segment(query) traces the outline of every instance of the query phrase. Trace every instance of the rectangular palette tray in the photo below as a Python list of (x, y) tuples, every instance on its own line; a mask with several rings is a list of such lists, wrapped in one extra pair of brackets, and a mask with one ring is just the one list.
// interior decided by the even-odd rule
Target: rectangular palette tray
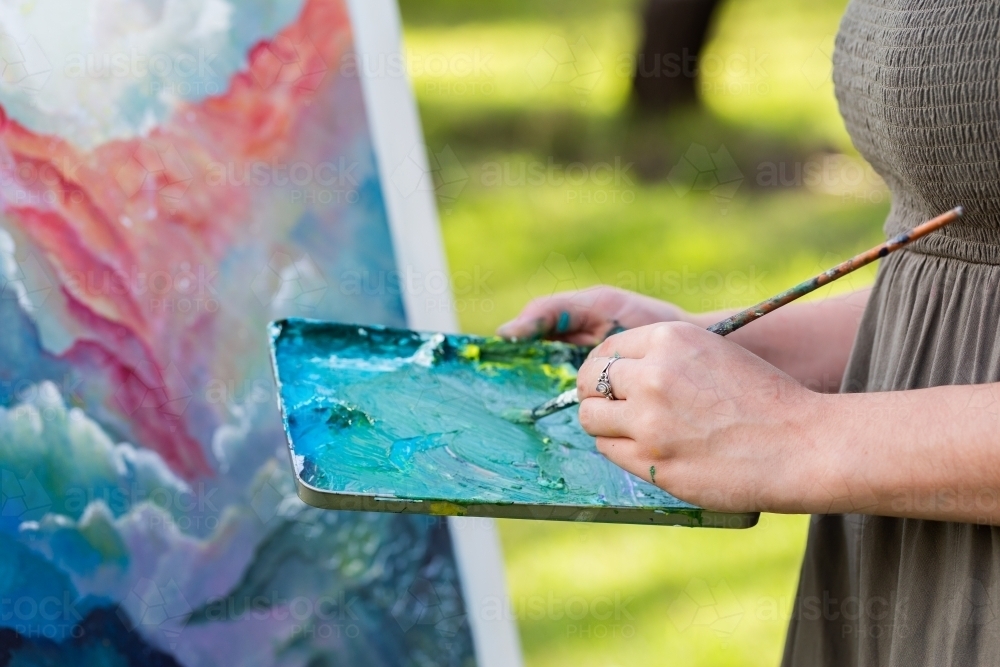
[(534, 406), (574, 385), (576, 371), (590, 350), (578, 346), (542, 341), (514, 342), (496, 338), (421, 332), (393, 328), (290, 319), (270, 324), (271, 352), (281, 411), (299, 496), (308, 504), (327, 509), (425, 514), (730, 528), (746, 528), (757, 524), (758, 513), (731, 514), (706, 510), (687, 503), (612, 464), (596, 450), (594, 440), (579, 427), (576, 406), (545, 418), (530, 426), (505, 420), (504, 411)]

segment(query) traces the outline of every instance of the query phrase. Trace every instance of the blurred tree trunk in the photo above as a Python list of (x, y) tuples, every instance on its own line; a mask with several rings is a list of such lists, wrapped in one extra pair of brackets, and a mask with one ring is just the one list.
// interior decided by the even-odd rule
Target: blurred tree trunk
[(643, 15), (644, 36), (637, 58), (633, 81), (634, 96), (639, 107), (646, 110), (665, 110), (697, 101), (696, 79), (700, 53), (705, 41), (713, 12), (720, 0), (647, 0)]

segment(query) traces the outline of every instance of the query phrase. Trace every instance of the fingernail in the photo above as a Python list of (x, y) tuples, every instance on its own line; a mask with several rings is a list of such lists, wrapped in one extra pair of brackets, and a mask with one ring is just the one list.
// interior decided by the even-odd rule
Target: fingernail
[(546, 322), (545, 318), (537, 318), (535, 321), (535, 330), (533, 336), (534, 339), (540, 339), (544, 337), (549, 333), (549, 329)]
[(500, 325), (497, 329), (497, 334), (501, 336), (511, 336), (516, 334), (515, 326), (517, 319), (511, 320)]
[(556, 333), (564, 333), (569, 330), (570, 326), (570, 314), (566, 311), (562, 311), (559, 316), (557, 321), (556, 328)]

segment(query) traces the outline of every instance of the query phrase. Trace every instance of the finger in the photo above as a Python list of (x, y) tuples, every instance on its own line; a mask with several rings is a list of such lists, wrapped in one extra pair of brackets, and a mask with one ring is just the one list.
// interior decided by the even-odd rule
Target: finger
[(657, 328), (670, 325), (658, 324), (653, 324), (616, 333), (598, 345), (591, 353), (591, 357), (610, 357), (616, 354), (624, 358), (639, 359), (644, 357), (651, 346), (651, 341)]
[(611, 462), (630, 473), (644, 480), (654, 484), (662, 483), (662, 478), (657, 478), (656, 461), (648, 457), (641, 447), (633, 439), (626, 437), (598, 437), (596, 441), (597, 449)]
[(598, 324), (596, 316), (592, 316), (584, 323), (587, 328), (577, 331), (572, 331), (567, 334), (550, 334), (549, 339), (592, 348), (611, 336), (627, 330), (617, 319), (605, 319)]
[(609, 401), (603, 398), (595, 398), (591, 397), (581, 401), (578, 416), (581, 425), (587, 433), (595, 437), (631, 437), (635, 418), (634, 407), (630, 407), (627, 401)]
[(580, 331), (595, 331), (605, 328), (611, 328), (612, 324), (603, 316), (597, 314), (606, 311), (601, 304), (612, 295), (606, 291), (595, 288), (573, 292), (566, 292), (532, 300), (516, 318), (500, 326), (497, 331), (498, 335), (510, 338), (534, 338), (546, 336), (563, 336)]
[(593, 333), (585, 332), (575, 332), (565, 336), (553, 336), (553, 339), (563, 342), (571, 344), (585, 347), (594, 345), (601, 341), (601, 337), (597, 336)]
[[(634, 359), (620, 358), (612, 363), (608, 371), (612, 393), (615, 399), (628, 399), (630, 388), (634, 391), (637, 384), (637, 380), (643, 371), (644, 362)], [(588, 359), (579, 369), (577, 379), (577, 390), (580, 398), (596, 397), (605, 398), (603, 394), (597, 390), (597, 385), (604, 370), (613, 357), (597, 357)]]

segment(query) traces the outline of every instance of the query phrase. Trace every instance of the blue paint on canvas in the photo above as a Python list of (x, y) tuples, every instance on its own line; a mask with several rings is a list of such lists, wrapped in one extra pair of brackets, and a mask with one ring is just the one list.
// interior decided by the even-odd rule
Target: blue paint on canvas
[(421, 517), (322, 511), (306, 506), (296, 496), (271, 374), (265, 325), (274, 318), (306, 315), (400, 325), (406, 320), (398, 291), (363, 294), (349, 287), (357, 275), (387, 275), (397, 267), (359, 80), (340, 66), (353, 55), (353, 38), (344, 0), (188, 0), (103, 2), (96, 0), (39, 0), (0, 17), (7, 59), (18, 63), (0, 82), (0, 479), (0, 665), (275, 665), (471, 666), (476, 661), (447, 523)]

